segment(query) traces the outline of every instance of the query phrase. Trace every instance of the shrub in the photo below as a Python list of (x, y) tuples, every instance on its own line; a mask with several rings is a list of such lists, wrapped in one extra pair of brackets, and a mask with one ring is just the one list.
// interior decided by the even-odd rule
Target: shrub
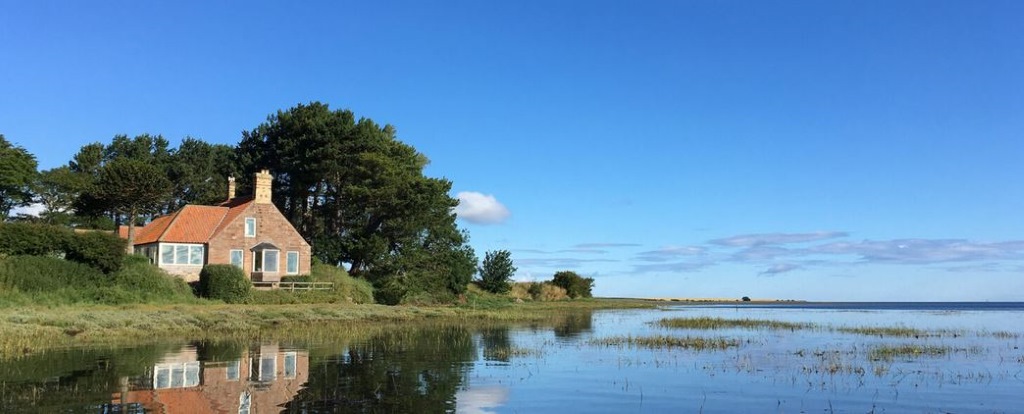
[(82, 290), (110, 284), (108, 278), (96, 269), (80, 263), (76, 263), (53, 257), (39, 256), (12, 256), (0, 261), (0, 287), (6, 290), (18, 290), (24, 292), (51, 292), (66, 288)]
[(513, 264), (509, 250), (497, 250), (499, 251), (487, 252), (481, 266), (478, 270), (480, 275), (480, 279), (478, 283), (483, 289), (493, 293), (506, 293), (511, 289), (510, 280), (517, 269)]
[(585, 278), (571, 271), (560, 271), (555, 274), (552, 283), (557, 286), (561, 287), (566, 290), (569, 297), (574, 298), (589, 298), (593, 296), (591, 292), (594, 281), (592, 278)]
[(547, 282), (537, 284), (540, 286), (540, 294), (536, 300), (545, 301), (555, 301), (567, 299), (569, 297), (565, 289)]
[(353, 278), (343, 269), (339, 267), (315, 262), (312, 266), (312, 271), (309, 277), (309, 281), (318, 282), (334, 282), (334, 292), (341, 297), (355, 303), (373, 303), (374, 297), (373, 287), (371, 283), (363, 279)]
[(251, 283), (245, 276), (242, 270), (232, 265), (216, 264), (205, 266), (200, 273), (199, 284), (199, 288), (200, 294), (204, 297), (212, 299), (222, 300), (227, 303), (243, 303), (248, 299), (251, 293)]
[(122, 268), (112, 275), (114, 285), (126, 291), (134, 293), (141, 302), (174, 302), (189, 301), (194, 299), (191, 289), (183, 279), (171, 275), (149, 262), (149, 259), (143, 256), (130, 255), (125, 258)]
[(63, 252), (73, 236), (72, 231), (66, 227), (32, 223), (7, 223), (0, 225), (0, 254), (9, 255), (56, 256)]
[(66, 251), (66, 259), (86, 264), (94, 267), (105, 273), (115, 272), (120, 268), (125, 256), (126, 241), (115, 235), (103, 232), (89, 231), (90, 232), (77, 233), (72, 237)]
[(530, 284), (527, 290), (527, 293), (532, 299), (536, 300), (540, 299), (543, 291), (543, 283), (537, 283), (535, 282)]

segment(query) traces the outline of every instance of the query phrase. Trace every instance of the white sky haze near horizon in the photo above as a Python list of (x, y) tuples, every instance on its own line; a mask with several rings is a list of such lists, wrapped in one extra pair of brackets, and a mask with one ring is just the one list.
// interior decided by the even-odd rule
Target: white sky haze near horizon
[(704, 1), (346, 2), (153, 3), (120, 1), (96, 4), (3, 1), (0, 34), (0, 134), (36, 155), (43, 170), (64, 165), (83, 144), (109, 141), (116, 134), (161, 134), (175, 145), (187, 136), (232, 146), (275, 111), (315, 100), (397, 127), (398, 137), (431, 158), (427, 174), (452, 179), (462, 221), (480, 258), (487, 250), (510, 249), (521, 280), (545, 280), (560, 269), (596, 278), (596, 296), (772, 298), (819, 300), (1024, 300), (1024, 7), (1019, 1)]

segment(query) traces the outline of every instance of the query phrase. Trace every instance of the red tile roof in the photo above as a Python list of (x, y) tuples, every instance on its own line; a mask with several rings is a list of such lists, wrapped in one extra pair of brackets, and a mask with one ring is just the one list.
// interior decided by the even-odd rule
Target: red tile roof
[[(174, 213), (156, 218), (144, 227), (137, 227), (135, 236), (134, 245), (158, 242), (195, 243), (206, 243), (214, 235), (221, 231), (252, 203), (252, 199), (234, 199), (216, 206), (187, 205)], [(118, 231), (123, 237), (127, 238), (127, 230), (126, 226)]]

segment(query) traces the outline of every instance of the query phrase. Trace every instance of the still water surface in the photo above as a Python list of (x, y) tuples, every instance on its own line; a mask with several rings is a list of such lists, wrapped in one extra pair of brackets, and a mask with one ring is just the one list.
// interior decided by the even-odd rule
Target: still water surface
[[(547, 323), (523, 324), (436, 323), (401, 326), (345, 338), (262, 341), (258, 343), (167, 343), (120, 349), (74, 349), (1, 362), (0, 412), (137, 413), (306, 413), (329, 412), (433, 413), (563, 413), (574, 412), (641, 413), (688, 412), (719, 413), (1005, 413), (1024, 412), (1024, 305), (904, 304), (841, 304), (832, 306), (670, 306), (659, 309), (583, 312), (560, 315)], [(654, 322), (664, 318), (688, 318), (701, 316), (763, 319), (816, 324), (812, 330), (733, 329), (703, 330), (663, 328)], [(723, 338), (739, 343), (734, 347), (701, 350), (607, 344), (606, 338), (641, 338), (654, 336)], [(838, 327), (908, 327), (928, 332), (924, 335), (900, 337), (844, 333)], [(906, 353), (887, 358), (878, 358), (877, 349), (907, 345), (915, 349), (942, 349), (942, 353)]]

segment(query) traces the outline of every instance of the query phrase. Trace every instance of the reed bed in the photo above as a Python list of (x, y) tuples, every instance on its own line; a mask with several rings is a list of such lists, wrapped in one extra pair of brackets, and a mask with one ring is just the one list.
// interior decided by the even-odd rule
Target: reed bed
[(716, 317), (694, 317), (690, 318), (665, 318), (658, 321), (657, 324), (663, 327), (681, 329), (688, 329), (711, 330), (735, 328), (746, 329), (762, 329), (795, 330), (815, 328), (816, 325), (809, 323), (798, 323), (772, 320), (752, 319), (731, 319)]
[(722, 350), (740, 345), (737, 339), (718, 338), (694, 337), (681, 337), (662, 335), (654, 335), (652, 336), (618, 336), (602, 338), (597, 338), (590, 340), (590, 345), (605, 346), (625, 346), (646, 348), (653, 349), (667, 349), (678, 348), (694, 350)]
[(559, 302), (539, 302), (480, 308), (468, 306), (442, 306), (428, 307), (340, 304), (238, 305), (211, 304), (189, 305), (156, 305), (25, 307), (0, 307), (0, 358), (29, 354), (49, 349), (76, 346), (110, 344), (137, 344), (140, 338), (151, 340), (178, 338), (185, 340), (200, 340), (221, 338), (248, 339), (291, 335), (317, 331), (319, 326), (336, 326), (345, 324), (422, 323), (441, 321), (476, 324), (495, 323), (539, 323), (585, 311), (597, 309), (652, 307), (649, 301), (590, 300)]

